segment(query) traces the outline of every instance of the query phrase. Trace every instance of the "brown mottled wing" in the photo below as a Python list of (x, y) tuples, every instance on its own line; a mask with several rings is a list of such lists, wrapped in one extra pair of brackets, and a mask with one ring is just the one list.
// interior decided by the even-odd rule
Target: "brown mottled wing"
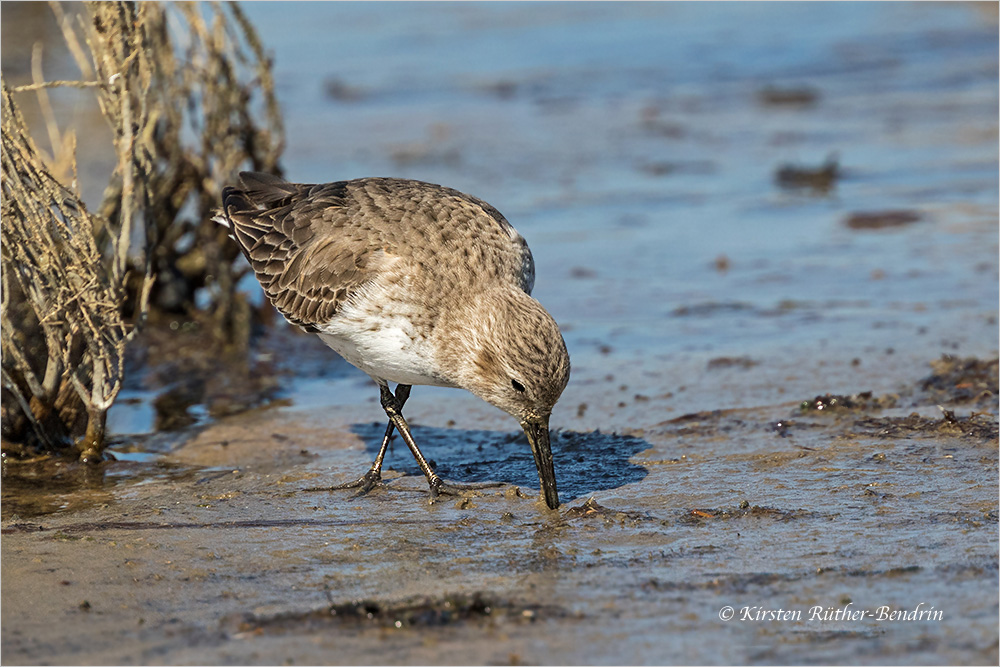
[(329, 322), (352, 293), (368, 280), (372, 262), (382, 255), (378, 248), (374, 249), (350, 233), (350, 222), (344, 212), (346, 191), (345, 182), (316, 185), (291, 184), (271, 175), (245, 172), (240, 175), (243, 188), (224, 188), (222, 212), (237, 242), (272, 304), (291, 322), (313, 332), (320, 326)]

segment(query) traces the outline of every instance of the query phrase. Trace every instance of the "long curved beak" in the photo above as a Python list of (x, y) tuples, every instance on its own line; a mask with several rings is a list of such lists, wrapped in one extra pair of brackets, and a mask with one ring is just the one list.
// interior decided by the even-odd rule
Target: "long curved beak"
[(553, 461), (550, 443), (550, 436), (547, 417), (536, 420), (522, 422), (521, 425), (526, 435), (532, 450), (538, 472), (542, 494), (548, 507), (552, 509), (558, 509), (559, 503)]

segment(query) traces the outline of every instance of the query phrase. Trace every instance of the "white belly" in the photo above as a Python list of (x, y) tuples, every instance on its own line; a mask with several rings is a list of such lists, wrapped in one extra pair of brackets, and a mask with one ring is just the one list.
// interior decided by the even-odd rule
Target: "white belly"
[(455, 386), (446, 380), (436, 362), (437, 354), (426, 332), (417, 331), (413, 324), (414, 305), (387, 300), (384, 293), (375, 295), (370, 292), (360, 299), (342, 309), (330, 323), (322, 327), (318, 337), (350, 363), (378, 381), (386, 381), (412, 385)]
[(411, 385), (427, 385), (453, 387), (437, 364), (438, 356), (431, 339), (431, 331), (417, 329), (413, 322), (421, 322), (423, 326), (428, 326), (427, 313), (421, 305), (420, 295), (410, 294), (410, 278), (405, 274), (401, 277), (391, 272), (396, 261), (386, 262), (380, 267), (381, 277), (358, 290), (342, 307), (329, 323), (320, 327), (319, 337), (330, 347), (350, 363), (379, 382), (393, 382)]
[(411, 385), (453, 386), (440, 377), (433, 363), (433, 353), (429, 344), (410, 338), (405, 329), (391, 326), (373, 330), (355, 332), (319, 333), (321, 340), (353, 365), (366, 373), (374, 379)]

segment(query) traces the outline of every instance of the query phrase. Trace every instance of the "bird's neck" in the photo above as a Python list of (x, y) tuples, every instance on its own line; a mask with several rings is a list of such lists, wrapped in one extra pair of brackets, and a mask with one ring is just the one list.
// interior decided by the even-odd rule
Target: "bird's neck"
[(443, 357), (439, 362), (449, 375), (448, 379), (458, 386), (468, 389), (474, 393), (474, 378), (480, 377), (485, 367), (499, 363), (495, 351), (510, 343), (506, 339), (517, 325), (519, 314), (538, 306), (536, 301), (522, 290), (511, 287), (499, 287), (478, 293), (476, 297), (463, 304), (462, 308), (448, 313), (436, 331), (441, 338), (439, 348)]

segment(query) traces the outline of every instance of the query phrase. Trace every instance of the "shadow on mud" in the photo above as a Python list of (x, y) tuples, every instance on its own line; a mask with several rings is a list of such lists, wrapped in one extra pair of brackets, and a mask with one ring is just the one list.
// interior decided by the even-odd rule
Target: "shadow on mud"
[[(437, 473), (447, 480), (461, 483), (496, 482), (530, 488), (538, 487), (538, 475), (529, 445), (523, 433), (452, 429), (411, 425), (412, 436)], [(567, 502), (591, 493), (612, 489), (643, 480), (648, 473), (646, 468), (629, 462), (631, 457), (652, 447), (647, 441), (633, 436), (600, 432), (552, 431), (551, 438), (558, 486), (562, 501)], [(420, 477), (422, 473), (403, 442), (395, 435), (386, 458), (385, 468)], [(371, 460), (377, 455), (385, 429), (385, 423), (354, 424), (351, 430), (363, 440)]]

